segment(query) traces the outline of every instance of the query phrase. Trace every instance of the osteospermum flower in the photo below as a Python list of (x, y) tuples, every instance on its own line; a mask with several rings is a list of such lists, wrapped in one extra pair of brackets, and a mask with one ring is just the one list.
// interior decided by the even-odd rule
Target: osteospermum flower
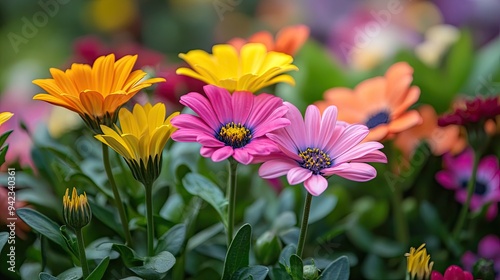
[(208, 84), (215, 85), (226, 89), (231, 92), (238, 91), (244, 91), (255, 92), (262, 88), (281, 82), (283, 82), (294, 85), (295, 81), (291, 76), (283, 73), (293, 70), (299, 70), (296, 66), (292, 64), (293, 58), (286, 54), (267, 50), (264, 44), (257, 43), (250, 43), (244, 45), (239, 52), (234, 46), (227, 44), (220, 44), (212, 47), (213, 54), (209, 54), (202, 50), (192, 50), (185, 54), (179, 54), (179, 57), (186, 61), (192, 68), (180, 68), (175, 72), (180, 75), (185, 75), (202, 81)]
[(478, 123), (483, 123), (487, 120), (495, 120), (496, 116), (500, 115), (500, 101), (497, 96), (485, 97), (479, 96), (469, 100), (464, 100), (456, 102), (453, 112), (444, 115), (439, 118), (438, 123), (440, 126), (457, 125), (466, 126)]
[(444, 276), (440, 273), (437, 271), (432, 271), (430, 280), (472, 280), (474, 279), (471, 273), (467, 271), (462, 270), (461, 268), (455, 265), (450, 265), (446, 270), (444, 274)]
[(462, 256), (461, 259), (464, 268), (469, 271), (473, 271), (475, 265), (478, 261), (483, 260), (487, 262), (491, 262), (493, 265), (493, 273), (495, 276), (495, 280), (500, 280), (500, 239), (498, 236), (490, 234), (485, 236), (479, 241), (477, 250), (477, 254), (470, 251), (465, 252)]
[(417, 280), (427, 279), (431, 274), (432, 269), (433, 265), (433, 262), (430, 262), (430, 256), (427, 252), (425, 248), (425, 242), (417, 250), (413, 247), (410, 248), (410, 252), (404, 254), (407, 258), (407, 271), (410, 275), (411, 279), (419, 279)]
[(98, 140), (106, 144), (118, 153), (123, 156), (125, 160), (131, 169), (135, 179), (145, 184), (149, 184), (155, 181), (159, 175), (161, 169), (162, 151), (167, 141), (175, 130), (170, 122), (172, 118), (179, 114), (177, 111), (166, 118), (166, 109), (164, 103), (158, 103), (153, 106), (149, 103), (143, 106), (136, 104), (131, 112), (125, 108), (120, 109), (118, 118), (120, 123), (120, 128), (116, 125), (112, 128), (102, 125), (101, 128), (104, 133), (95, 136)]
[(116, 111), (139, 91), (156, 83), (166, 81), (162, 78), (155, 78), (143, 80), (147, 73), (141, 70), (132, 71), (134, 65), (137, 59), (137, 55), (132, 56), (128, 55), (123, 57), (115, 62), (115, 58), (114, 53), (106, 56), (102, 56), (97, 59), (92, 66), (85, 64), (72, 64), (71, 68), (64, 72), (58, 69), (52, 68), (50, 70), (53, 79), (37, 79), (32, 82), (44, 89), (47, 93), (36, 94), (32, 99), (45, 101), (52, 104), (66, 108), (79, 114), (88, 126), (96, 133), (101, 133), (100, 126), (102, 124), (110, 126), (116, 121)]
[[(486, 212), (486, 217), (490, 220), (496, 217), (498, 211), (497, 204), (500, 200), (500, 172), (498, 160), (495, 156), (489, 155), (481, 159), (478, 166), (474, 191), (471, 199), (470, 206), (471, 210), (476, 211), (480, 210), (485, 205), (491, 203)], [(473, 153), (472, 149), (468, 149), (455, 157), (446, 153), (443, 157), (445, 169), (436, 173), (436, 180), (445, 188), (455, 191), (455, 199), (461, 203), (465, 203), (467, 196), (467, 185), (472, 174), (473, 162)]]
[(280, 98), (264, 93), (256, 96), (247, 91), (236, 91), (232, 95), (226, 90), (212, 85), (208, 85), (203, 88), (207, 97), (195, 92), (182, 96), (180, 103), (191, 109), (198, 115), (182, 114), (172, 119), (172, 124), (179, 129), (171, 136), (175, 141), (186, 142), (199, 142), (202, 146), (200, 152), (202, 156), (209, 157), (216, 162), (224, 160), (232, 156), (237, 161), (243, 164), (249, 164), (253, 162), (255, 157), (269, 154), (276, 149), (273, 142), (268, 139), (265, 134), (274, 130), (290, 124), (289, 120), (283, 117), (288, 110)]
[(354, 90), (346, 88), (334, 88), (327, 90), (324, 94), (324, 100), (314, 103), (323, 111), (328, 105), (335, 105), (340, 108), (339, 112), (338, 119), (345, 122), (363, 124), (367, 126), (371, 131), (366, 140), (371, 140), (378, 141), (394, 137), (398, 133), (415, 126), (421, 122), (421, 118), (418, 112), (414, 110), (408, 111), (408, 108), (416, 102), (420, 95), (420, 91), (418, 87), (410, 85), (413, 79), (413, 69), (405, 62), (400, 62), (391, 66), (387, 71), (384, 77), (377, 77), (366, 80), (356, 86)]
[(364, 162), (387, 162), (387, 157), (378, 150), (384, 146), (377, 142), (369, 142), (361, 143), (369, 133), (366, 126), (357, 124), (353, 125), (337, 122), (337, 109), (334, 105), (327, 107), (322, 117), (318, 108), (312, 104), (307, 108), (304, 120), (298, 109), (292, 104), (285, 102), (289, 110), (286, 116), (291, 122), (290, 126), (285, 127), (267, 134), (267, 136), (277, 144), (281, 153), (264, 162), (259, 170), (259, 175), (263, 178), (267, 179), (279, 177), (286, 174), (289, 184), (294, 185), (304, 182), (304, 186), (310, 194), (317, 196), (324, 192), (328, 185), (326, 177), (337, 175), (353, 181), (367, 181), (373, 179), (376, 175), (376, 170)]
[(276, 34), (276, 38), (274, 39), (272, 34), (268, 31), (264, 31), (258, 32), (254, 34), (247, 39), (237, 38), (232, 39), (227, 43), (232, 45), (239, 50), (247, 43), (260, 43), (264, 44), (269, 51), (273, 51), (280, 52), (293, 56), (307, 40), (310, 32), (309, 28), (305, 25), (300, 24), (300, 25), (289, 26), (282, 29)]

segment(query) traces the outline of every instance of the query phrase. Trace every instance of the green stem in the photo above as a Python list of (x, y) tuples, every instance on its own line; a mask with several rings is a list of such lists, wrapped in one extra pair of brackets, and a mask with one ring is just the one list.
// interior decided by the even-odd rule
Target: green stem
[(308, 192), (307, 191), (303, 212), (301, 225), (299, 238), (297, 250), (297, 255), (302, 258), (303, 248), (304, 250), (305, 241), (307, 233), (308, 222), (309, 218), (310, 208), (312, 199), (312, 195)]
[(79, 251), (79, 256), (83, 274), (83, 279), (87, 278), (89, 274), (89, 269), (86, 257), (84, 241), (81, 227), (80, 229), (75, 229)]
[(478, 151), (473, 151), (473, 160), (472, 173), (467, 186), (467, 197), (466, 201), (463, 205), (453, 232), (453, 238), (457, 239), (464, 225), (468, 212), (472, 196), (474, 192), (476, 180), (476, 176), (479, 162), (480, 158)]
[(153, 256), (154, 254), (154, 228), (153, 209), (152, 188), (152, 184), (146, 184), (145, 186), (146, 198), (146, 204), (147, 226), (147, 250), (148, 256)]
[(128, 222), (123, 204), (111, 170), (110, 162), (109, 157), (109, 152), (108, 148), (106, 144), (102, 143), (102, 150), (104, 167), (110, 184), (114, 195), (115, 203), (119, 213), (121, 222), (123, 229), (126, 241), (126, 245), (130, 247), (132, 246), (132, 239), (130, 233), (129, 227), (128, 226)]
[(393, 214), (393, 218), (395, 225), (396, 237), (399, 242), (405, 245), (409, 245), (409, 234), (408, 225), (404, 211), (402, 202), (403, 198), (401, 188), (397, 183), (392, 190), (392, 196), (391, 198), (392, 202)]
[(233, 238), (234, 220), (235, 211), (236, 197), (236, 178), (238, 162), (231, 158), (229, 160), (229, 180), (228, 184), (229, 186), (227, 194), (229, 203), (228, 208), (228, 221), (227, 238), (228, 248), (231, 243)]

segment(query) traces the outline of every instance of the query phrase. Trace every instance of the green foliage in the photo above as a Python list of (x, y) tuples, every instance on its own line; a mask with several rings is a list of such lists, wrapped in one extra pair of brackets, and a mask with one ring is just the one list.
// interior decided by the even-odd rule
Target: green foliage
[(222, 277), (223, 280), (231, 279), (232, 275), (240, 269), (249, 266), (249, 258), (250, 248), (252, 229), (249, 224), (245, 224), (239, 229), (230, 245), (226, 255), (224, 269)]

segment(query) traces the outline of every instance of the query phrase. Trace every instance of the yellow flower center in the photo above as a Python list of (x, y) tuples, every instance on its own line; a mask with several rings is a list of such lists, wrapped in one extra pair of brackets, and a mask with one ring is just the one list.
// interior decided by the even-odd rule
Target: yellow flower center
[(330, 167), (332, 165), (332, 161), (329, 155), (322, 150), (318, 148), (307, 148), (306, 150), (299, 153), (299, 155), (303, 161), (300, 163), (302, 167), (308, 169), (312, 171), (314, 175), (320, 175), (322, 169)]
[(410, 248), (410, 253), (404, 253), (407, 258), (407, 270), (409, 274), (410, 272), (411, 279), (416, 279), (420, 280), (429, 278), (433, 267), (433, 262), (430, 262), (430, 256), (427, 252), (425, 248), (425, 242), (417, 250), (413, 247)]
[(216, 135), (217, 139), (225, 143), (226, 146), (230, 146), (234, 148), (239, 148), (243, 147), (250, 142), (252, 137), (250, 129), (246, 128), (245, 126), (240, 123), (237, 124), (233, 122), (231, 122), (221, 127), (221, 128), (218, 134)]

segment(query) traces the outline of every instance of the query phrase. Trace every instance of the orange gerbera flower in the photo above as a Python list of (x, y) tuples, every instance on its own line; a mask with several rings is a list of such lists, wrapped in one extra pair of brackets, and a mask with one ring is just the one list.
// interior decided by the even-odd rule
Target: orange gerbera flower
[(264, 31), (258, 32), (254, 34), (247, 39), (239, 38), (235, 38), (229, 41), (228, 43), (234, 46), (238, 51), (247, 43), (261, 43), (265, 45), (268, 51), (281, 52), (293, 56), (301, 47), (307, 40), (310, 32), (309, 28), (305, 25), (296, 25), (282, 28), (276, 35), (276, 39), (274, 39), (272, 34), (268, 31)]
[(454, 154), (458, 153), (464, 149), (466, 145), (466, 142), (464, 138), (460, 136), (460, 127), (456, 125), (450, 125), (446, 127), (439, 127), (437, 123), (438, 116), (433, 107), (429, 105), (423, 105), (417, 109), (423, 120), (421, 124), (413, 127), (398, 134), (394, 141), (395, 146), (399, 148), (406, 159), (409, 159), (422, 140), (427, 142), (432, 153), (437, 156), (443, 155), (445, 153), (450, 152)]
[(407, 109), (417, 101), (420, 95), (420, 89), (415, 86), (410, 86), (413, 79), (413, 69), (405, 62), (400, 62), (391, 66), (383, 77), (376, 77), (365, 80), (356, 86), (354, 90), (347, 88), (334, 88), (327, 90), (324, 94), (324, 100), (315, 103), (322, 110), (331, 105), (335, 105), (339, 108), (338, 119), (349, 123), (361, 123), (366, 125), (370, 130), (370, 134), (366, 137), (366, 141), (379, 141), (392, 138), (398, 133), (408, 129), (422, 122), (420, 114), (414, 110), (407, 111)]
[(32, 82), (48, 92), (35, 95), (32, 99), (45, 101), (52, 104), (66, 108), (79, 114), (89, 127), (96, 133), (101, 133), (100, 126), (101, 124), (109, 126), (116, 122), (117, 114), (114, 114), (119, 108), (133, 97), (139, 91), (156, 83), (166, 81), (162, 78), (154, 78), (141, 81), (147, 73), (141, 70), (132, 70), (137, 59), (137, 55), (132, 56), (128, 55), (123, 57), (115, 62), (115, 58), (114, 54), (98, 57), (92, 66), (85, 64), (72, 64), (71, 69), (68, 69), (64, 72), (55, 68), (49, 69), (53, 79), (37, 79)]

